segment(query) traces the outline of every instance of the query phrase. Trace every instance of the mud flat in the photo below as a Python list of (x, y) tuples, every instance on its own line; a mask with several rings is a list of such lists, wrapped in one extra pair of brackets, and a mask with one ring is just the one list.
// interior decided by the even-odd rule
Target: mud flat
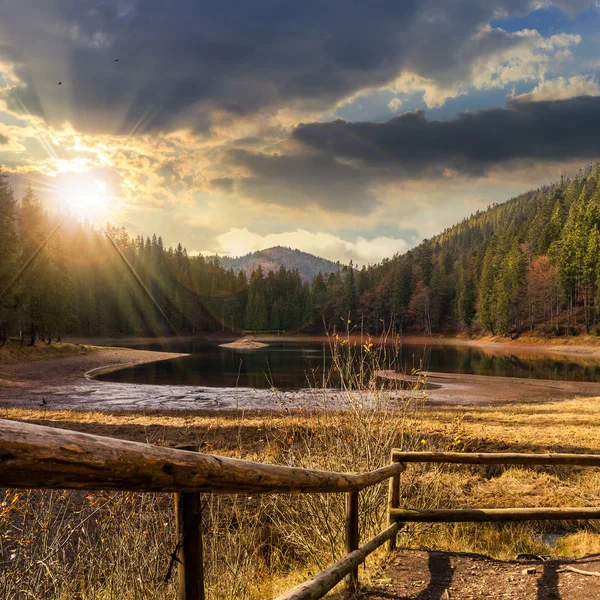
[[(540, 402), (573, 398), (577, 396), (588, 397), (600, 396), (600, 383), (521, 378), (430, 372), (423, 372), (418, 383), (431, 401), (437, 404), (476, 405), (498, 405), (508, 403)], [(377, 373), (381, 378), (403, 381), (408, 386), (417, 382), (415, 377), (388, 370), (382, 370)]]
[(259, 342), (251, 338), (244, 338), (231, 342), (219, 344), (220, 347), (229, 348), (240, 350), (254, 350), (263, 348), (268, 347), (269, 344)]
[(177, 385), (128, 384), (99, 381), (93, 376), (134, 365), (182, 357), (188, 354), (148, 351), (117, 348), (101, 348), (97, 347), (84, 354), (0, 366), (0, 408), (41, 408), (45, 410), (116, 411), (136, 412), (151, 411), (201, 411), (262, 409), (283, 410), (305, 406), (309, 401), (314, 408), (325, 404), (329, 407), (344, 405), (344, 393), (334, 390), (301, 390), (285, 391), (266, 389), (205, 387)]

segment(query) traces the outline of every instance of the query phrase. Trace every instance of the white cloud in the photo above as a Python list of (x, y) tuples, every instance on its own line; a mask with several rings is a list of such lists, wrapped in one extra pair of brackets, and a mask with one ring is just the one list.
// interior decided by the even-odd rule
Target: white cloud
[(466, 43), (463, 49), (464, 60), (452, 69), (425, 77), (417, 73), (405, 71), (393, 82), (391, 88), (395, 93), (404, 94), (421, 93), (428, 108), (441, 107), (448, 99), (467, 94), (471, 89), (480, 90), (502, 88), (512, 83), (523, 81), (543, 81), (548, 71), (564, 61), (572, 58), (571, 48), (581, 43), (581, 35), (560, 33), (546, 38), (534, 30), (524, 30), (516, 32), (508, 32), (498, 28), (484, 27)]
[(378, 262), (397, 253), (405, 252), (411, 245), (404, 239), (381, 236), (371, 239), (367, 239), (359, 236), (355, 242), (348, 241), (329, 233), (320, 232), (316, 233), (301, 229), (282, 233), (262, 235), (252, 232), (245, 228), (233, 228), (217, 237), (218, 247), (213, 250), (202, 251), (203, 254), (216, 254), (238, 256), (276, 246), (285, 246), (298, 249), (335, 261), (347, 263), (351, 260), (359, 265)]
[(570, 78), (559, 77), (551, 80), (543, 81), (540, 83), (528, 93), (514, 97), (513, 100), (520, 101), (533, 102), (559, 100), (564, 100), (579, 96), (600, 96), (600, 85), (596, 78), (587, 76), (574, 76)]
[(400, 109), (403, 103), (403, 102), (400, 98), (396, 97), (394, 97), (387, 105), (391, 112), (397, 113)]

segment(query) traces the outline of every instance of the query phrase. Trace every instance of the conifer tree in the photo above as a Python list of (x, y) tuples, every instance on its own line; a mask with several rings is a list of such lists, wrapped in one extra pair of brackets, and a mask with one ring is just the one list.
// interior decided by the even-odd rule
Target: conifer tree
[(0, 171), (0, 347), (6, 342), (11, 326), (14, 322), (16, 305), (15, 298), (15, 288), (9, 289), (9, 286), (16, 276), (16, 261), (18, 250), (16, 228), (15, 202), (13, 192), (8, 181), (8, 176)]

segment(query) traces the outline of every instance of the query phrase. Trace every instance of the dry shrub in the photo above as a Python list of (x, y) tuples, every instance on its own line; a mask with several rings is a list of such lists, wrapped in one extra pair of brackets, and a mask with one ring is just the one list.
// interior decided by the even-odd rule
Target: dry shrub
[(567, 535), (556, 540), (555, 550), (557, 555), (573, 557), (581, 557), (592, 554), (600, 554), (600, 534), (587, 531), (579, 531), (579, 532)]
[[(422, 437), (420, 415), (424, 397), (413, 385), (382, 377), (379, 372), (396, 368), (397, 350), (392, 340), (385, 336), (375, 342), (369, 336), (355, 343), (348, 333), (345, 337), (331, 336), (332, 368), (318, 380), (314, 373), (306, 403), (301, 409), (289, 409), (293, 424), (275, 441), (280, 454), (275, 457), (276, 462), (291, 466), (340, 472), (368, 472), (389, 464), (392, 448), (416, 449)], [(343, 554), (345, 515), (343, 494), (309, 494), (293, 496), (271, 496), (267, 499), (270, 529), (279, 540), (284, 540), (288, 553), (281, 566), (295, 573), (298, 580), (324, 569)], [(361, 491), (359, 498), (359, 519), (361, 540), (366, 541), (385, 528), (388, 481)], [(342, 392), (331, 392), (334, 386)]]
[(1, 558), (0, 597), (5, 598), (131, 598), (156, 597), (158, 591), (166, 597), (174, 593), (163, 582), (168, 560), (165, 549), (173, 545), (171, 506), (172, 498), (165, 494), (101, 493), (88, 493), (72, 491), (35, 491), (17, 492), (8, 490), (5, 494), (0, 511), (2, 530), (0, 546)]

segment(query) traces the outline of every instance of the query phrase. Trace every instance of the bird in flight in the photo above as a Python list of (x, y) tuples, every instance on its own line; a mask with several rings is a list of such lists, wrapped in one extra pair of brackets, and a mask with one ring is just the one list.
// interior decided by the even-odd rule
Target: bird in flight
[(58, 82), (58, 85), (62, 85), (62, 82)]
[(119, 59), (115, 59), (115, 62), (119, 62)]

